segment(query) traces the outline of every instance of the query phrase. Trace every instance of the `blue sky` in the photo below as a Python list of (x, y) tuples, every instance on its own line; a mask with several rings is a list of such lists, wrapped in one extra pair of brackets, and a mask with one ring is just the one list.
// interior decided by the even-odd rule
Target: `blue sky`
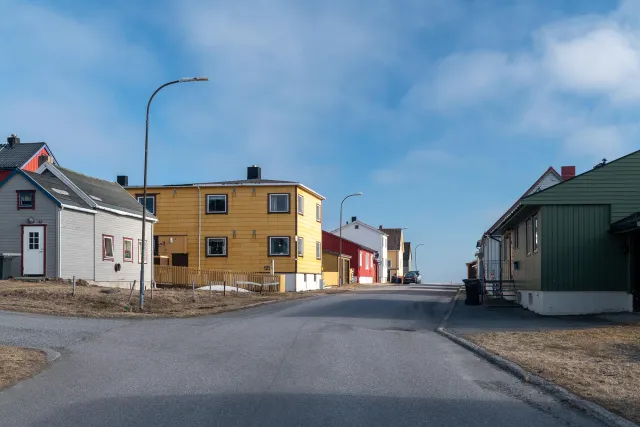
[(48, 141), (62, 165), (109, 180), (126, 173), (132, 183), (141, 183), (146, 101), (158, 84), (184, 76), (205, 75), (212, 81), (167, 87), (153, 102), (150, 139), (150, 183), (157, 184), (244, 178), (246, 165), (260, 164), (265, 178), (299, 180), (325, 196), (324, 229), (337, 228), (340, 199), (349, 192), (365, 192), (345, 204), (345, 219), (353, 215), (374, 226), (407, 227), (406, 239), (426, 246), (419, 248), (419, 266), (426, 280), (445, 281), (462, 279), (479, 237), (549, 166), (575, 165), (581, 173), (603, 158), (612, 159), (638, 148), (640, 85), (640, 5), (639, 1), (585, 0), (331, 0), (315, 2), (272, 0), (241, 1), (181, 0), (88, 2), (65, 0), (48, 1), (2, 0), (0, 15), (8, 17), (0, 27), (0, 131), (4, 134), (16, 133), (25, 141)]

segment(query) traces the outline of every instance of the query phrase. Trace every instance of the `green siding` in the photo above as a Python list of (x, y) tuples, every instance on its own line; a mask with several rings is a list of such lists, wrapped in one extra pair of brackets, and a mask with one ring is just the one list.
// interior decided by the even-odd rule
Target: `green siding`
[(528, 205), (577, 205), (581, 204), (588, 205), (611, 205), (609, 224), (622, 219), (633, 213), (640, 211), (640, 163), (640, 150), (610, 163), (600, 168), (588, 172), (525, 198), (522, 203)]
[(624, 291), (628, 290), (627, 269), (628, 261), (624, 250), (625, 238), (608, 233), (610, 222), (610, 207), (605, 205), (544, 205), (541, 225), (542, 283), (542, 291)]
[(541, 256), (542, 252), (540, 246), (537, 253), (527, 254), (526, 245), (526, 223), (527, 219), (531, 219), (536, 213), (539, 215), (539, 242), (542, 242), (540, 233), (541, 229), (542, 210), (534, 212), (531, 212), (516, 226), (519, 234), (519, 248), (513, 247), (512, 252), (513, 261), (519, 262), (519, 269), (513, 271), (514, 284), (518, 290), (541, 290)]

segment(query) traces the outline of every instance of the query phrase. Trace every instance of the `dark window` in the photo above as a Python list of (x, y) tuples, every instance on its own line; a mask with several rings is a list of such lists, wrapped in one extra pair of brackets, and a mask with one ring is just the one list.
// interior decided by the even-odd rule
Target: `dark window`
[(290, 256), (290, 237), (269, 237), (269, 256)]
[(188, 267), (188, 254), (184, 253), (173, 253), (172, 256), (171, 262), (173, 266), (181, 266)]
[(210, 214), (223, 213), (227, 213), (227, 195), (206, 195), (207, 208), (206, 213)]
[(207, 257), (222, 257), (227, 256), (227, 237), (206, 237), (207, 249)]
[(18, 210), (25, 209), (31, 209), (29, 210), (35, 209), (35, 190), (18, 190), (17, 193), (17, 199), (18, 197), (17, 206)]
[[(146, 209), (154, 215), (156, 215), (156, 199), (155, 195), (147, 195), (146, 204)], [(144, 196), (142, 195), (137, 195), (137, 199), (140, 204), (144, 203), (143, 202)]]
[(269, 212), (274, 213), (285, 213), (289, 212), (289, 194), (269, 194)]
[(538, 217), (537, 215), (533, 217), (533, 252), (536, 253), (538, 252), (538, 247), (539, 243), (538, 239), (539, 235), (539, 228)]

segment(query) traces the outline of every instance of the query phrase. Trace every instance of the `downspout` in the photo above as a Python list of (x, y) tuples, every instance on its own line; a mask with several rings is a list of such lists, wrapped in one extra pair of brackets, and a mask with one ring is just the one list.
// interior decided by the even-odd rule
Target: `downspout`
[[(298, 265), (298, 226), (298, 188), (296, 185), (295, 190), (295, 208), (294, 212), (295, 236), (296, 243), (295, 247), (294, 268), (294, 283), (298, 284), (297, 283)], [(296, 289), (297, 291), (297, 284)], [(306, 287), (306, 282), (305, 285)]]
[(202, 213), (201, 204), (201, 188), (198, 184), (197, 188), (198, 190), (198, 273), (201, 269), (201, 217)]
[(57, 241), (56, 245), (57, 249), (57, 264), (58, 262), (57, 271), (57, 278), (62, 278), (61, 263), (62, 252), (61, 249), (61, 230), (62, 206), (54, 209), (57, 209)]

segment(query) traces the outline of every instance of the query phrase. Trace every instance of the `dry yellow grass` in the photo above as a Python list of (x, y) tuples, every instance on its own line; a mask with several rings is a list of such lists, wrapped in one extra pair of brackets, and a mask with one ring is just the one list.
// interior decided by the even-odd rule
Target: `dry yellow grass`
[(470, 334), (466, 338), (494, 353), (513, 361), (528, 370), (545, 378), (634, 422), (640, 422), (640, 325), (625, 325), (621, 326), (574, 330), (523, 332), (501, 332)]
[(46, 356), (44, 352), (36, 350), (9, 346), (0, 346), (0, 389), (8, 387), (24, 379), (31, 377), (43, 369), (46, 364)]
[[(70, 316), (97, 317), (186, 317), (219, 313), (267, 302), (289, 300), (312, 296), (316, 293), (264, 293), (266, 294), (228, 292), (224, 297), (221, 292), (196, 291), (196, 301), (193, 300), (193, 292), (189, 289), (153, 289), (153, 296), (148, 289), (145, 293), (145, 307), (143, 312), (137, 311), (138, 291), (134, 290), (130, 305), (128, 302), (130, 290), (126, 289), (91, 286), (76, 286), (76, 295), (72, 297), (72, 289), (70, 285), (58, 282), (46, 282), (30, 283), (15, 281), (0, 281), (0, 310), (6, 310)], [(333, 293), (334, 291), (326, 290), (319, 293)]]

